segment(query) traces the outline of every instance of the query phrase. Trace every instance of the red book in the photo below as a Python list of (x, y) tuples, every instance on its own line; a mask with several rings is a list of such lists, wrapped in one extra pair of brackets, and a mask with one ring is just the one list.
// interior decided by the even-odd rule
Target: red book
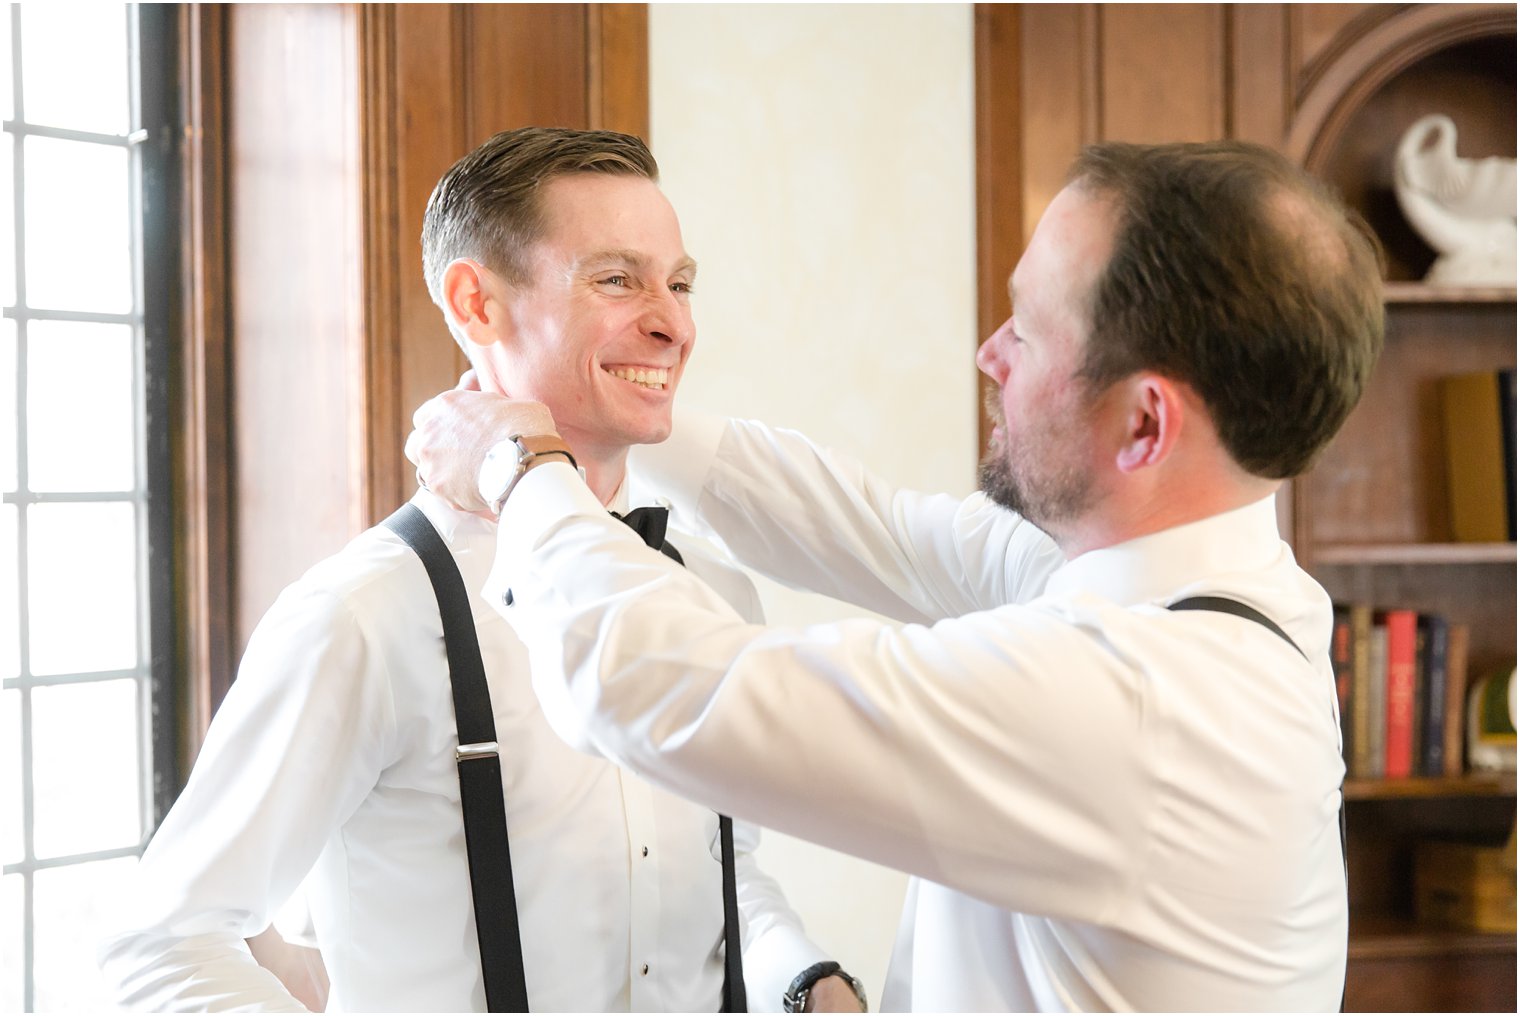
[(1392, 779), (1406, 778), (1413, 775), (1413, 744), (1416, 702), (1416, 668), (1417, 614), (1414, 610), (1398, 609), (1385, 611), (1382, 619), (1387, 629), (1388, 646), (1386, 679), (1385, 778)]

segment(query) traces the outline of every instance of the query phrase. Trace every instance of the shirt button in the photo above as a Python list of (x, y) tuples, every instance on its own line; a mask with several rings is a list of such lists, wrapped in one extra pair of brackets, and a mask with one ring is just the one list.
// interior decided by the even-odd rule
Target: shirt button
[(641, 975), (646, 976), (649, 974), (650, 968), (649, 964), (645, 963), (642, 967), (641, 971)]
[(649, 849), (646, 845), (641, 848), (641, 856), (646, 857), (649, 855)]

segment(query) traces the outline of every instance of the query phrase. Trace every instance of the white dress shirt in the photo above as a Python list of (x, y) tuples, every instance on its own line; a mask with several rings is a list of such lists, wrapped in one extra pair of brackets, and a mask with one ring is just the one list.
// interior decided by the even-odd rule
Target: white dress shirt
[[(611, 524), (571, 469), (549, 464), (527, 476), (506, 504), (490, 591), (512, 586), (516, 605), (499, 607), (526, 638), (548, 721), (562, 734), (693, 800), (915, 874), (882, 1004), (885, 1010), (1333, 1010), (1345, 974), (1347, 906), (1337, 825), (1341, 763), (1329, 658), (1330, 602), (1278, 537), (1272, 499), (1062, 562), (1049, 539), (980, 495), (961, 500), (896, 491), (795, 435), (728, 420), (687, 428), (685, 436), (639, 461), (688, 519), (716, 533), (741, 560), (786, 582), (838, 596), (911, 623), (897, 627), (866, 619), (797, 629), (760, 628)], [(1307, 657), (1261, 625), (1222, 613), (1166, 611), (1166, 604), (1207, 593), (1255, 606), (1285, 629)]]
[[(251, 638), (237, 679), (216, 717), (188, 785), (143, 856), (116, 935), (100, 948), (103, 967), (121, 1005), (135, 1009), (300, 1009), (275, 978), (253, 961), (242, 940), (263, 930), (298, 885), (303, 887), (331, 981), (328, 1009), (369, 1011), (484, 1011), (484, 999), (454, 756), (456, 733), (438, 606), (420, 560), (390, 531), (377, 526), (286, 589)], [(530, 1007), (539, 1011), (715, 1011), (720, 1004), (723, 913), (717, 816), (604, 761), (568, 749), (548, 728), (530, 688), (525, 650), (504, 621), (478, 595), (471, 600), (495, 716)], [(775, 886), (754, 864), (755, 828), (736, 822), (736, 862), (750, 1006), (777, 1009), (782, 991), (798, 971), (821, 958)], [(429, 493), (414, 498), (450, 546), (468, 590), (481, 590), (494, 550), (496, 525), (450, 510)], [(696, 546), (680, 547), (692, 571), (751, 616), (759, 603), (749, 580)]]

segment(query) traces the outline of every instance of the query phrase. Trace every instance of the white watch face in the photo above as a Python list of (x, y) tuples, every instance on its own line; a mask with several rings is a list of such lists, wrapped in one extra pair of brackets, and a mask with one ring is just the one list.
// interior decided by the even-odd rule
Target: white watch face
[(481, 496), (488, 505), (494, 506), (503, 495), (518, 471), (522, 452), (516, 441), (508, 440), (497, 444), (489, 450), (478, 474), (478, 489)]

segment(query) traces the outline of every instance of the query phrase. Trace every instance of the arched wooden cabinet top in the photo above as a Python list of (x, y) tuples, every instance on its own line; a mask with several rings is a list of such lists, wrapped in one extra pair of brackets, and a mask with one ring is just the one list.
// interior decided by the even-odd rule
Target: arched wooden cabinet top
[(1388, 278), (1397, 287), (1421, 279), (1435, 256), (1402, 217), (1392, 191), (1394, 152), (1403, 133), (1415, 120), (1429, 113), (1447, 113), (1457, 124), (1459, 153), (1466, 156), (1514, 155), (1516, 140), (1516, 14), (1514, 6), (1482, 4), (1413, 5), (1390, 16), (1360, 18), (1348, 24), (1329, 48), (1306, 71), (1284, 146), (1285, 154), (1333, 185), (1367, 219), (1382, 240), (1388, 256)]

